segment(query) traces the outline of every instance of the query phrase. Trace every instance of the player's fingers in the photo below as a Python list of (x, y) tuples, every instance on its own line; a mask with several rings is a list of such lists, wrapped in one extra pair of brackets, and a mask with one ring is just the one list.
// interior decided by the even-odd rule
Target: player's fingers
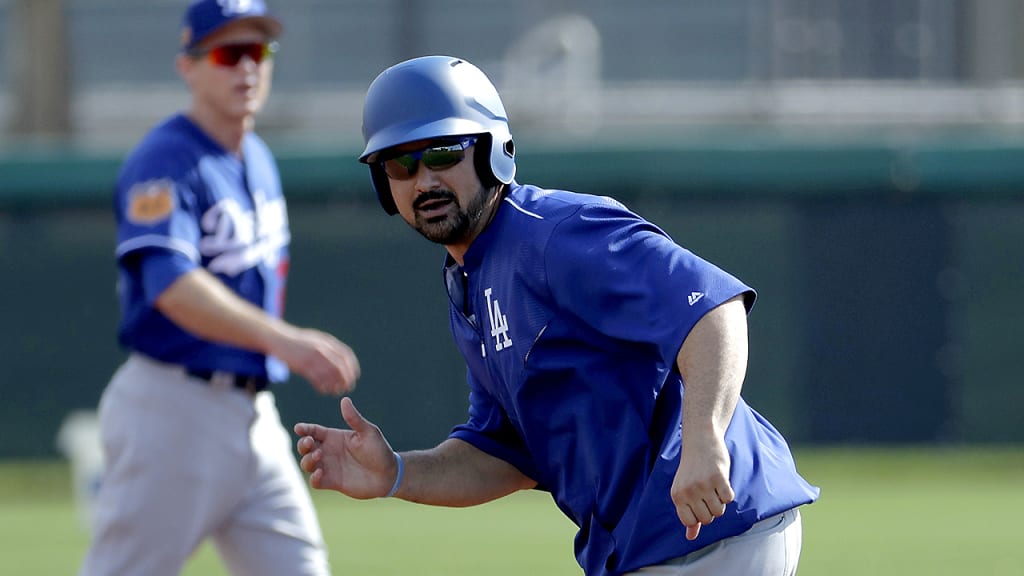
[(734, 492), (728, 482), (716, 488), (716, 493), (718, 497), (719, 501), (726, 505), (730, 503), (734, 500), (735, 496)]
[(699, 521), (689, 505), (685, 504), (681, 506), (677, 506), (677, 514), (682, 524), (688, 527), (699, 524)]
[(348, 378), (354, 387), (355, 382), (361, 375), (361, 367), (357, 357), (352, 349), (346, 344), (342, 343), (341, 354), (345, 365), (348, 371)]
[(353, 431), (358, 433), (365, 432), (369, 429), (370, 424), (359, 412), (355, 407), (353, 402), (350, 397), (343, 397), (340, 402), (340, 410), (343, 418)]
[(322, 487), (322, 481), (323, 473), (322, 469), (317, 469), (312, 472), (310, 479), (310, 485), (318, 489)]
[(336, 394), (350, 393), (355, 389), (357, 380), (359, 376), (359, 372), (357, 366), (352, 364), (352, 361), (347, 360), (341, 363), (340, 376), (336, 383)]
[(327, 351), (327, 356), (332, 366), (332, 371), (336, 378), (332, 383), (335, 393), (349, 392), (355, 388), (355, 384), (360, 376), (360, 366), (357, 357), (350, 347), (337, 339), (332, 339), (332, 345)]
[(318, 393), (326, 395), (337, 395), (340, 385), (338, 377), (324, 373), (309, 377), (309, 379), (314, 388)]
[(706, 504), (712, 516), (712, 520), (714, 518), (723, 516), (726, 510), (727, 504), (719, 500), (715, 500)]
[(297, 450), (300, 455), (306, 455), (316, 447), (316, 442), (309, 436), (302, 436), (296, 443)]
[(319, 451), (314, 451), (304, 455), (301, 459), (299, 465), (304, 472), (311, 473), (318, 469), (319, 458), (316, 456), (320, 455)]
[(350, 389), (350, 385), (344, 376), (335, 370), (330, 375), (323, 378), (318, 385), (318, 390), (323, 394), (333, 395), (337, 396), (342, 394)]
[(701, 524), (698, 523), (694, 525), (687, 525), (686, 530), (686, 539), (691, 541), (696, 539), (699, 535)]
[(698, 522), (702, 524), (710, 524), (714, 519), (715, 515), (712, 511), (711, 506), (703, 500), (700, 500), (690, 506)]
[(322, 442), (326, 438), (328, 429), (325, 427), (317, 424), (309, 423), (297, 423), (293, 428), (294, 432), (300, 437), (307, 436), (318, 442)]
[(360, 369), (358, 361), (355, 356), (350, 350), (346, 348), (343, 357), (342, 367), (343, 369), (341, 382), (339, 384), (340, 388), (338, 393), (350, 393), (355, 389), (357, 381), (360, 376)]
[(332, 357), (330, 368), (314, 385), (318, 391), (324, 394), (329, 394), (338, 395), (351, 392), (355, 389), (358, 371), (340, 357)]

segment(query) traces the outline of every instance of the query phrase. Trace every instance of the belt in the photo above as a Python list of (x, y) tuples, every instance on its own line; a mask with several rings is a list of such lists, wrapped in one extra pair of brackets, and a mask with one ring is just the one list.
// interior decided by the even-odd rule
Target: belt
[(268, 388), (269, 381), (266, 377), (238, 374), (221, 371), (212, 371), (188, 369), (185, 372), (190, 376), (208, 383), (221, 386), (231, 386), (253, 394)]

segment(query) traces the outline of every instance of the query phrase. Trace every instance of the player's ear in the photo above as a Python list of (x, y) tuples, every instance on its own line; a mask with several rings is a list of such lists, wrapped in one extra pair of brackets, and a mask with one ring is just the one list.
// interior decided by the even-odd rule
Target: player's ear
[(175, 67), (176, 71), (186, 84), (191, 87), (191, 77), (195, 68), (196, 62), (192, 57), (186, 54), (180, 53), (175, 57)]

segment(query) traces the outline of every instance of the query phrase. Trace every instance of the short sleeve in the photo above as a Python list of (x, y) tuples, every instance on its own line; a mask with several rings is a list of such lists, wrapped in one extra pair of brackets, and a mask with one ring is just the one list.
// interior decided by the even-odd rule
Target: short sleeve
[(469, 420), (464, 424), (454, 427), (449, 436), (469, 443), (478, 449), (490, 455), (510, 463), (527, 476), (535, 480), (540, 477), (522, 439), (505, 412), (492, 396), (476, 383), (470, 373), (467, 377), (470, 390)]
[(119, 179), (115, 197), (115, 212), (117, 216), (117, 243), (116, 254), (119, 259), (136, 250), (151, 248), (159, 248), (178, 252), (196, 263), (201, 262), (197, 245), (200, 235), (195, 194), (190, 184), (189, 172), (185, 169), (179, 169), (169, 160), (138, 159), (127, 163)]
[(181, 252), (164, 250), (146, 250), (137, 253), (139, 257), (139, 271), (142, 281), (144, 297), (148, 305), (153, 305), (158, 297), (176, 280), (182, 275), (200, 266), (196, 262), (186, 257)]
[(560, 309), (607, 336), (625, 341), (651, 343), (658, 347), (666, 365), (673, 366), (679, 349), (690, 330), (705, 313), (737, 295), (744, 294), (748, 311), (752, 307), (755, 295), (753, 290), (731, 275), (677, 244), (663, 231), (612, 200), (583, 206), (556, 227), (545, 250), (545, 269), (552, 295)]

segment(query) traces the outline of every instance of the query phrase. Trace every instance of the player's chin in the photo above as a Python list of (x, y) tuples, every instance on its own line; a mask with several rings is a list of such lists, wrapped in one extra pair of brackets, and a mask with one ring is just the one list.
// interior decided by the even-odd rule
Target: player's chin
[(416, 213), (415, 228), (430, 241), (443, 244), (451, 244), (460, 240), (466, 235), (467, 223), (459, 217), (457, 210), (453, 210), (438, 214), (432, 213), (429, 217), (419, 212)]
[(255, 114), (261, 111), (264, 107), (265, 99), (260, 97), (251, 97), (246, 100), (244, 106), (246, 112), (250, 114)]
[(228, 115), (240, 120), (252, 117), (261, 111), (263, 107), (263, 100), (249, 96), (242, 96), (229, 104), (227, 108)]

